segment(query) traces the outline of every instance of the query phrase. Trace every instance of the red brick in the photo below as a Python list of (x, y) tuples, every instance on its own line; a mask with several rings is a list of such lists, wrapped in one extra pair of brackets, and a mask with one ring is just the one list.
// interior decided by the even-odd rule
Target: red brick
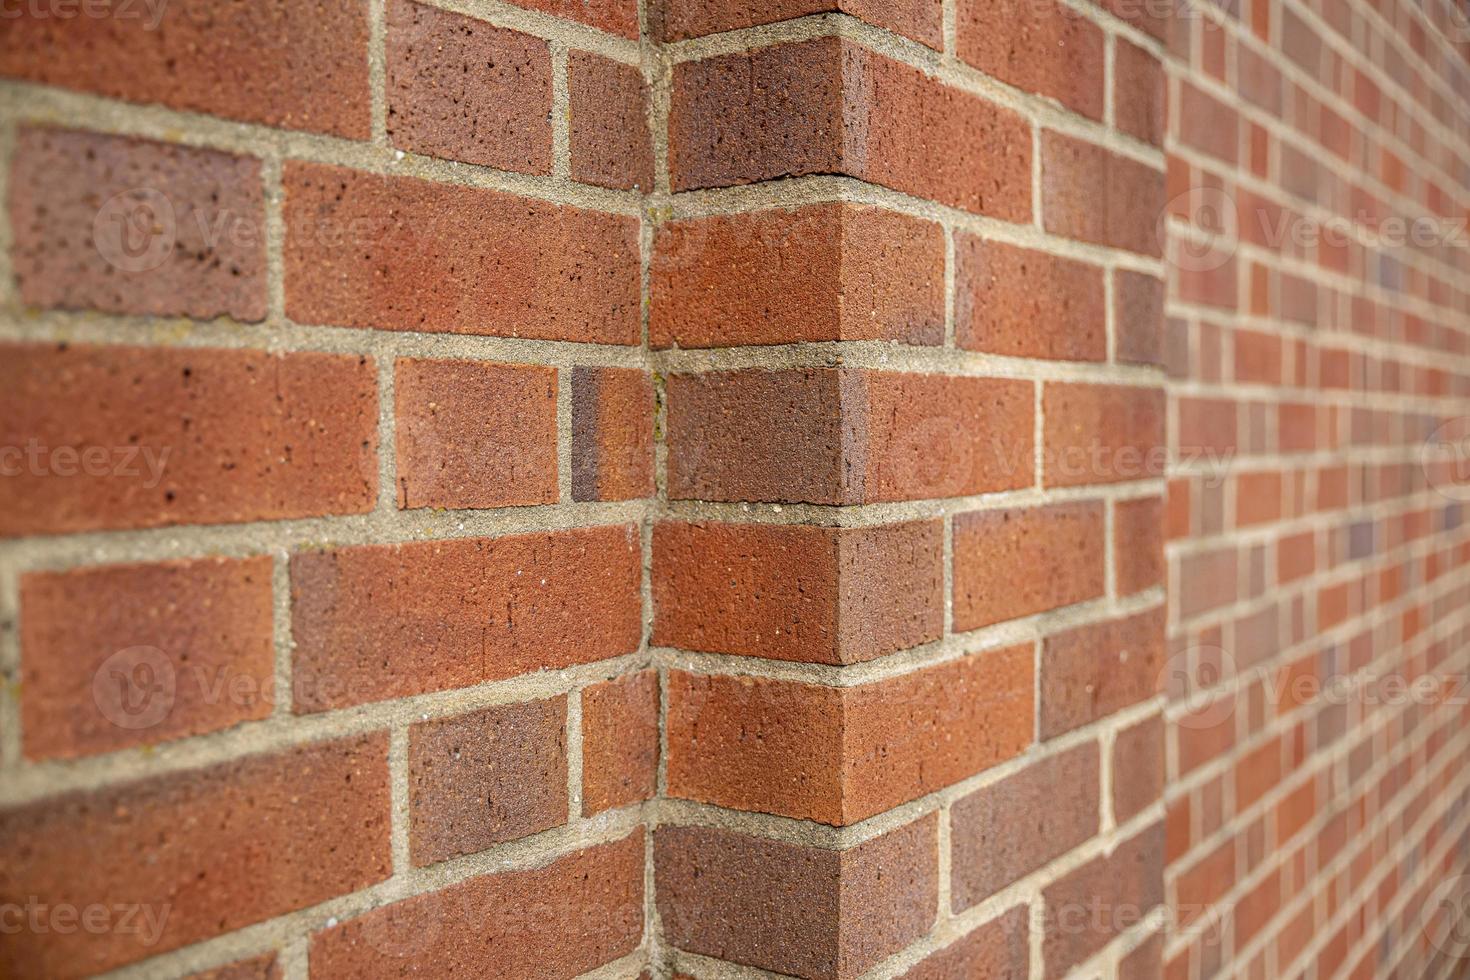
[(423, 975), (571, 978), (634, 952), (643, 933), (644, 840), (641, 828), (618, 842), (593, 845), (560, 857), (541, 867), (486, 874), (383, 906), (313, 934), (309, 954), (312, 976), (370, 978)]
[(967, 933), (963, 937), (930, 956), (902, 975), (902, 980), (965, 980), (969, 978), (1020, 978), (1029, 976), (1029, 913), (1026, 907), (1016, 907)]
[(963, 209), (1021, 223), (1031, 219), (1031, 134), (1026, 120), (964, 91), (947, 87), (923, 72), (840, 38), (826, 37), (676, 64), (670, 121), (670, 166), (674, 190), (724, 186), (812, 174), (843, 174)]
[(83, 756), (223, 729), (270, 714), (273, 699), (272, 562), (268, 556), (244, 559), (205, 559), (30, 573), (21, 578), (21, 704), (24, 751), (30, 759)]
[(593, 4), (585, 0), (517, 0), (517, 6), (580, 22), (606, 32), (635, 40), (639, 37), (638, 6), (637, 0), (599, 0)]
[(1128, 821), (1163, 798), (1165, 779), (1164, 732), (1162, 716), (1154, 716), (1119, 732), (1115, 740), (1112, 752), (1113, 807), (1115, 819), (1120, 823)]
[(1043, 642), (1040, 684), (1040, 737), (1049, 738), (1095, 721), (1159, 693), (1165, 666), (1163, 639), (1163, 610), (1159, 608), (1124, 618), (1083, 626), (1048, 638)]
[(1157, 478), (1163, 474), (1164, 398), (1162, 389), (1077, 383), (1051, 382), (1043, 387), (1045, 484), (1049, 486), (1072, 486)]
[(1273, 334), (1239, 329), (1234, 335), (1234, 380), (1245, 383), (1280, 384), (1282, 377), (1283, 355), (1281, 338)]
[(11, 258), (22, 301), (33, 306), (99, 310), (108, 313), (186, 316), (199, 319), (227, 316), (247, 322), (265, 318), (267, 298), (263, 192), (259, 160), (215, 151), (72, 130), (24, 126), (17, 132), (10, 181)]
[(251, 756), (209, 768), (170, 773), (116, 787), (50, 798), (0, 812), (0, 844), (8, 858), (0, 868), (0, 896), (6, 903), (87, 906), (104, 901), (110, 910), (123, 905), (145, 906), (133, 929), (0, 933), (0, 966), (7, 976), (70, 976), (96, 973), (215, 936), (367, 887), (390, 875), (387, 738), (377, 735), (302, 746), (272, 755)]
[(844, 851), (791, 844), (715, 828), (663, 825), (654, 836), (655, 892), (666, 941), (676, 948), (814, 980), (850, 980), (926, 933), (934, 919), (937, 902), (936, 821), (932, 814)]
[(557, 368), (451, 360), (398, 359), (395, 366), (396, 447), (399, 508), (481, 508), (555, 503), (558, 499)]
[(1034, 721), (1032, 648), (1028, 645), (974, 655), (891, 679), (845, 688), (759, 678), (670, 674), (668, 734), (668, 792), (672, 796), (837, 825), (852, 824), (949, 785), (1017, 755), (1031, 743)]
[(1102, 361), (1107, 355), (1106, 318), (1102, 269), (1089, 264), (981, 238), (962, 231), (955, 239), (955, 327), (957, 344), (966, 349), (1011, 356), (1069, 360)]
[(1163, 824), (1155, 824), (1120, 844), (1110, 855), (1096, 857), (1044, 889), (1046, 929), (1042, 952), (1047, 978), (1065, 976), (1122, 932), (1137, 925), (1150, 910), (1163, 902)]
[(1047, 130), (1042, 135), (1042, 206), (1046, 230), (1062, 236), (1157, 257), (1162, 254), (1157, 225), (1165, 203), (1163, 174), (1137, 161), (1111, 153), (1100, 146)]
[(647, 120), (647, 87), (640, 67), (573, 50), (568, 59), (570, 170), (573, 180), (618, 189), (653, 191), (653, 148)]
[(1000, 379), (887, 373), (849, 369), (746, 370), (670, 376), (668, 384), (669, 497), (676, 499), (781, 501), (842, 504), (969, 495), (1030, 485), (1033, 481), (1032, 421), (1033, 397), (1031, 382)]
[(281, 980), (283, 973), (275, 952), (265, 954), (189, 975), (184, 980)]
[(1022, 90), (1056, 100), (1076, 112), (1096, 120), (1102, 120), (1106, 95), (1104, 80), (1104, 34), (1096, 24), (1054, 0), (961, 0), (955, 9), (957, 56), (992, 77)]
[(356, 547), (292, 556), (291, 571), (296, 710), (310, 712), (470, 685), (534, 671), (587, 663), (633, 652), (641, 641), (640, 550), (636, 529), (630, 525), (587, 528), (490, 538), (471, 538)]
[(316, 164), (288, 162), (284, 170), (286, 239), (284, 250), (287, 313), (293, 320), (310, 324), (627, 344), (640, 340), (638, 220), (479, 188), (367, 173)]
[(1026, 769), (954, 802), (951, 813), (952, 879), (952, 903), (955, 913), (973, 907), (1013, 882), (1042, 867), (1096, 834), (1099, 821), (1100, 778), (1098, 746), (1088, 743), (1029, 765)]
[(655, 14), (655, 32), (664, 41), (680, 40), (747, 27), (758, 26), (818, 13), (841, 12), (921, 42), (936, 50), (942, 46), (941, 4), (935, 0), (746, 0), (740, 3), (710, 3), (703, 0), (665, 0)]
[(1155, 277), (1120, 269), (1114, 272), (1114, 301), (1116, 358), (1121, 362), (1150, 365), (1163, 365), (1164, 281)]
[(691, 650), (838, 664), (860, 662), (936, 639), (942, 634), (942, 530), (935, 521), (864, 528), (835, 529), (798, 525), (763, 525), (659, 523), (654, 529), (652, 583), (655, 613), (652, 642)]
[(1115, 580), (1118, 594), (1124, 596), (1164, 584), (1164, 507), (1161, 498), (1152, 497), (1117, 502), (1114, 506)]
[(660, 702), (658, 674), (652, 670), (588, 686), (582, 693), (583, 773), (582, 784), (582, 811), (589, 816), (613, 808), (652, 798), (655, 794), (660, 750)]
[(1177, 911), (1181, 927), (1187, 927), (1211, 910), (1233, 886), (1235, 881), (1236, 853), (1235, 840), (1227, 840), (1186, 868), (1178, 871), (1174, 881)]
[(954, 520), (953, 541), (954, 629), (963, 631), (1042, 612), (1102, 596), (1105, 588), (1104, 504), (1098, 500), (1040, 507), (982, 511), (957, 515)]
[(60, 17), (61, 8), (27, 4), (14, 8), (7, 20), (5, 45), (0, 48), (0, 75), (141, 103), (159, 103), (173, 109), (200, 112), (282, 128), (320, 132), (360, 139), (370, 136), (370, 102), (368, 68), (368, 7), (354, 0), (288, 0), (265, 7), (214, 0), (191, 0), (166, 4), (110, 3), (110, 15), (97, 17), (93, 5)]
[(237, 350), (15, 344), (0, 345), (0, 445), (5, 447), (7, 506), (0, 508), (0, 536), (204, 523), (268, 520), (370, 511), (377, 496), (376, 432), (377, 412), (373, 362), (361, 356), (305, 352), (282, 354)]
[(1179, 128), (1178, 139), (1181, 144), (1226, 163), (1235, 164), (1238, 154), (1239, 134), (1237, 113), (1187, 81), (1181, 80), (1179, 84)]
[(572, 456), (572, 498), (577, 501), (626, 500), (654, 495), (654, 389), (648, 373), (634, 369), (578, 367), (572, 371)]
[(1120, 960), (1118, 970), (1118, 980), (1163, 980), (1162, 964), (1163, 942), (1163, 932), (1155, 932)]
[(1158, 59), (1145, 49), (1120, 38), (1116, 39), (1113, 76), (1113, 102), (1116, 127), (1125, 133), (1155, 146), (1163, 145), (1165, 121), (1165, 84), (1163, 68)]
[(565, 696), (538, 701), (495, 706), (466, 714), (412, 725), (409, 730), (408, 773), (411, 860), (417, 866), (432, 864), (565, 824), (568, 818), (568, 791)]
[(939, 225), (873, 207), (834, 202), (788, 210), (775, 209), (666, 222), (658, 227), (652, 269), (651, 342), (657, 346), (708, 347), (832, 340), (880, 339), (931, 345), (942, 342), (944, 330), (944, 235)]
[(389, 0), (386, 15), (387, 133), (394, 146), (416, 153), (532, 174), (550, 174), (552, 163), (552, 91), (550, 51), (545, 40), (408, 0)]

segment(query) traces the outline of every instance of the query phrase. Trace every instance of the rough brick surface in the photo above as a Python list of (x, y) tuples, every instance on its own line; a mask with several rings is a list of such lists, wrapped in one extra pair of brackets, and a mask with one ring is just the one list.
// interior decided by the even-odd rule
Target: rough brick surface
[(1011, 509), (965, 513), (955, 517), (953, 534), (954, 628), (969, 630), (1102, 596), (1105, 585), (1106, 543), (1104, 537), (1104, 506), (1099, 502), (1080, 502), (1033, 509)]
[(135, 527), (277, 519), (370, 510), (377, 492), (375, 379), (373, 363), (363, 356), (303, 352), (275, 355), (254, 351), (203, 349), (7, 344), (0, 355), (0, 446), (5, 446), (9, 505), (0, 509), (0, 536)]
[(1044, 433), (1044, 479), (1047, 486), (1070, 486), (1150, 479), (1162, 475), (1164, 461), (1160, 449), (1164, 423), (1164, 392), (1159, 388), (1063, 383), (1047, 383), (1043, 389)]
[[(594, 661), (633, 652), (640, 640), (639, 544), (633, 527), (613, 526), (500, 537), (357, 547), (294, 556), (291, 563), (295, 691), (299, 711), (313, 711), (470, 685), (531, 671)], [(458, 583), (452, 592), (435, 587), (446, 580)]]
[(72, 130), (26, 126), (18, 132), (10, 180), (9, 210), (13, 239), (12, 260), (22, 299), (32, 305), (130, 314), (181, 315), (202, 319), (224, 316), (258, 322), (266, 315), (264, 208), (259, 160), (250, 157)]
[(572, 51), (569, 57), (569, 109), (570, 171), (575, 180), (606, 187), (650, 191), (653, 185), (653, 150), (647, 119), (647, 89), (640, 67), (606, 59), (586, 52)]
[(579, 501), (636, 499), (654, 494), (654, 389), (647, 373), (632, 369), (576, 367), (571, 374), (572, 422), (572, 499)]
[(655, 527), (653, 549), (654, 643), (693, 650), (825, 663), (856, 663), (938, 638), (942, 628), (941, 528), (934, 522), (917, 522), (866, 529), (830, 529), (798, 526), (666, 523)]
[(285, 267), (287, 312), (293, 319), (314, 324), (631, 344), (639, 339), (637, 220), (480, 189), (295, 162), (285, 167)]
[(413, 725), (409, 735), (410, 850), (414, 865), (425, 865), (481, 850), (500, 842), (520, 838), (565, 823), (568, 812), (566, 729), (566, 698), (560, 697), (539, 701), (505, 705)]
[(1079, 628), (1049, 637), (1042, 645), (1039, 718), (1042, 738), (1050, 738), (1160, 693), (1165, 667), (1160, 611), (1156, 610)]
[(1047, 978), (1062, 976), (1162, 902), (1163, 824), (1156, 824), (1121, 843), (1110, 855), (1093, 859), (1044, 890), (1046, 929), (1042, 946)]
[(967, 349), (1012, 356), (1101, 362), (1107, 355), (1106, 310), (1102, 269), (1088, 264), (980, 238), (966, 233), (956, 236), (956, 272), (955, 327), (957, 344)]
[(592, 2), (585, 0), (518, 0), (517, 6), (580, 22), (612, 34), (637, 40), (639, 33), (638, 0), (599, 0)]
[(0, 74), (135, 102), (151, 103), (284, 128), (361, 138), (369, 136), (368, 8), (357, 0), (290, 0), (266, 6), (215, 0), (173, 0), (166, 4), (129, 4), (114, 0), (99, 17), (94, 3), (83, 9), (29, 4), (16, 7), (7, 22), (7, 42), (0, 50)]
[(275, 952), (235, 962), (224, 966), (191, 974), (184, 980), (281, 980), (282, 974), (280, 963)]
[(1021, 907), (1011, 910), (969, 932), (902, 975), (903, 980), (958, 980), (971, 977), (994, 978), (1024, 977), (1029, 975), (1029, 929), (1027, 908)]
[(1062, 236), (1157, 257), (1162, 254), (1158, 220), (1165, 202), (1163, 174), (1133, 159), (1115, 154), (1097, 145), (1072, 137), (1048, 131), (1042, 133), (1042, 210), (1046, 230)]
[(313, 977), (387, 977), (424, 973), (572, 978), (631, 952), (639, 944), (643, 930), (644, 843), (642, 830), (618, 841), (584, 848), (535, 868), (480, 875), (440, 890), (389, 904), (316, 933), (311, 937), (310, 958)]
[(941, 5), (933, 0), (784, 0), (744, 0), (738, 3), (710, 3), (699, 0), (666, 0), (656, 8), (659, 36), (665, 40), (677, 40), (776, 22), (818, 13), (841, 12), (913, 39), (937, 49), (942, 46)]
[(957, 50), (960, 58), (1002, 82), (1057, 100), (1079, 114), (1100, 121), (1106, 99), (1104, 80), (1104, 34), (1097, 25), (1057, 0), (961, 0), (956, 9)]
[(877, 208), (829, 202), (788, 211), (779, 209), (668, 222), (660, 226), (655, 245), (650, 336), (659, 346), (708, 347), (809, 341), (875, 339), (934, 345), (942, 340), (944, 327), (943, 236), (940, 226)]
[(25, 753), (32, 759), (88, 755), (218, 730), (270, 714), (273, 702), (272, 561), (261, 557), (246, 559), (204, 559), (154, 564), (122, 565), (29, 574), (21, 581), (21, 700)]
[(651, 670), (592, 685), (582, 691), (583, 779), (582, 813), (589, 815), (651, 798), (655, 795), (660, 751), (660, 699), (658, 675)]
[(544, 40), (410, 0), (389, 0), (386, 10), (387, 130), (394, 145), (412, 152), (532, 174), (551, 172), (551, 58)]
[(397, 494), (399, 507), (481, 508), (554, 503), (558, 500), (557, 372), (556, 368), (463, 361), (400, 359), (395, 363)]
[(387, 737), (368, 736), (314, 744), (272, 755), (254, 756), (210, 768), (173, 773), (90, 793), (80, 792), (0, 812), (0, 841), (9, 857), (0, 872), (0, 894), (7, 903), (41, 902), (48, 905), (137, 904), (153, 912), (153, 928), (139, 920), (136, 930), (20, 932), (0, 935), (0, 961), (7, 975), (75, 975), (99, 972), (357, 890), (389, 876)]
[(1119, 269), (1114, 275), (1114, 307), (1117, 359), (1124, 362), (1148, 365), (1162, 364), (1164, 282), (1156, 277)]

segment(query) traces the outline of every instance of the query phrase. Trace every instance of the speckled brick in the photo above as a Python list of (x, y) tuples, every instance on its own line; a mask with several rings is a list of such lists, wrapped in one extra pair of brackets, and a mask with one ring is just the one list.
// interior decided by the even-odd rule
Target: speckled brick
[(1025, 91), (1059, 101), (1073, 111), (1095, 120), (1102, 120), (1106, 94), (1104, 82), (1104, 33), (1094, 22), (1057, 0), (959, 0), (955, 11), (956, 51), (962, 60), (994, 78)]
[(568, 793), (565, 696), (538, 701), (495, 706), (478, 711), (412, 725), (409, 730), (408, 770), (410, 859), (419, 867), (479, 851), (497, 843), (516, 839), (566, 823), (568, 812)]
[(21, 580), (21, 708), (24, 752), (31, 759), (83, 756), (219, 730), (270, 714), (273, 701), (272, 562), (268, 556), (108, 566), (26, 574)]
[(966, 349), (1011, 356), (1067, 360), (1102, 361), (1107, 355), (1106, 310), (1102, 268), (1090, 264), (986, 239), (962, 231), (955, 236), (955, 331), (957, 344)]
[(1164, 530), (1165, 514), (1162, 500), (1158, 496), (1116, 502), (1114, 506), (1114, 538), (1125, 545), (1115, 549), (1115, 582), (1119, 595), (1129, 595), (1164, 583)]
[(318, 132), (359, 139), (370, 135), (370, 105), (368, 61), (368, 5), (360, 0), (284, 0), (269, 4), (239, 3), (228, 0), (170, 0), (166, 3), (116, 3), (112, 16), (95, 16), (95, 4), (55, 6), (22, 3), (6, 19), (6, 43), (0, 47), (0, 75), (141, 103), (151, 103), (288, 129)]
[(545, 13), (583, 23), (603, 31), (635, 40), (639, 37), (638, 4), (637, 0), (556, 0), (517, 0), (516, 6)]
[(638, 532), (632, 525), (583, 528), (492, 538), (465, 538), (394, 545), (372, 545), (293, 555), (291, 569), (296, 710), (309, 712), (476, 684), (535, 671), (591, 662), (634, 652), (641, 639), (641, 564)]
[(281, 980), (282, 970), (276, 953), (272, 952), (188, 975), (184, 980)]
[(610, 809), (653, 798), (656, 788), (660, 749), (660, 699), (658, 675), (654, 670), (641, 672), (592, 685), (582, 691), (583, 780), (582, 814), (589, 816)]
[(377, 494), (375, 366), (366, 357), (308, 352), (276, 354), (247, 350), (0, 344), (0, 446), (6, 447), (7, 506), (0, 508), (0, 536), (293, 518), (371, 510)]
[(479, 188), (289, 161), (284, 169), (286, 242), (283, 250), (287, 313), (293, 320), (310, 324), (627, 344), (640, 340), (638, 220)]
[(653, 147), (649, 129), (647, 87), (640, 67), (585, 52), (571, 51), (568, 60), (570, 170), (573, 180), (618, 189), (635, 189), (647, 193), (653, 190)]
[(572, 447), (571, 452), (572, 496), (575, 501), (639, 499), (654, 494), (654, 389), (649, 373), (637, 369), (577, 367), (572, 371)]
[(1054, 635), (1043, 641), (1039, 690), (1040, 737), (1051, 738), (1100, 719), (1162, 692), (1166, 675), (1163, 611), (1161, 607), (1122, 618), (1082, 626)]
[(942, 48), (942, 13), (940, 0), (745, 0), (735, 3), (700, 0), (665, 0), (654, 8), (656, 30), (662, 40), (673, 41), (777, 22), (819, 13), (841, 12), (916, 40), (936, 49)]
[(413, 976), (478, 976), (572, 978), (633, 952), (641, 941), (643, 930), (644, 839), (641, 828), (619, 841), (589, 846), (536, 867), (475, 876), (440, 889), (385, 905), (312, 934), (309, 955), (312, 976), (335, 980)]
[(1114, 299), (1116, 346), (1116, 357), (1120, 362), (1150, 365), (1163, 364), (1164, 292), (1164, 280), (1149, 275), (1120, 269), (1114, 272)]
[(874, 207), (832, 202), (791, 209), (776, 209), (665, 222), (658, 229), (652, 266), (651, 342), (658, 346), (713, 347), (833, 340), (893, 340), (911, 344), (938, 345), (944, 333), (944, 237), (940, 225)]
[(454, 360), (399, 359), (395, 366), (395, 430), (399, 508), (484, 508), (555, 503), (558, 499), (557, 368)]
[(9, 857), (0, 868), (0, 901), (83, 907), (96, 902), (143, 907), (133, 929), (0, 932), (0, 969), (8, 976), (67, 976), (97, 973), (219, 935), (370, 886), (390, 875), (387, 739), (383, 734), (312, 744), (268, 755), (255, 755), (207, 768), (174, 772), (116, 786), (46, 799), (0, 812), (0, 846)]
[(845, 851), (797, 845), (716, 828), (664, 825), (654, 835), (655, 892), (667, 942), (680, 949), (812, 980), (851, 980), (927, 932), (935, 916), (937, 885), (936, 820), (931, 814)]
[(1029, 976), (1029, 908), (1023, 906), (1014, 908), (976, 928), (925, 959), (902, 975), (902, 980), (1016, 980)]
[(395, 146), (417, 153), (531, 174), (549, 174), (552, 162), (552, 90), (550, 53), (546, 40), (409, 0), (388, 0), (386, 30), (387, 133)]
[(1119, 37), (1115, 42), (1113, 82), (1113, 102), (1117, 127), (1129, 135), (1156, 146), (1163, 145), (1165, 121), (1165, 84), (1163, 68), (1157, 56)]
[(1059, 382), (1045, 384), (1043, 391), (1044, 433), (1044, 479), (1047, 486), (1071, 486), (1154, 479), (1164, 475), (1164, 391), (1160, 388)]
[(1073, 137), (1047, 131), (1042, 134), (1042, 210), (1046, 230), (1056, 235), (1155, 257), (1163, 255), (1159, 219), (1165, 204), (1164, 174), (1150, 166)]
[(11, 258), (22, 301), (33, 306), (98, 310), (109, 313), (187, 316), (203, 320), (225, 315), (244, 322), (264, 319), (267, 299), (263, 188), (259, 160), (210, 150), (73, 130), (24, 126), (18, 131), (9, 182), (9, 209), (12, 231)]
[(1045, 931), (1042, 951), (1048, 980), (1069, 975), (1071, 971), (1164, 901), (1163, 865), (1164, 843), (1163, 823), (1157, 823), (1120, 843), (1109, 855), (1099, 855), (1048, 886), (1042, 892), (1045, 903)]

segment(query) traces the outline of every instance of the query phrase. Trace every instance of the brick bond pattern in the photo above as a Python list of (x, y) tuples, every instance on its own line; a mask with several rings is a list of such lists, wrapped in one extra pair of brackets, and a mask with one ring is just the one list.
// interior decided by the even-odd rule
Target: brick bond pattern
[[(137, 17), (20, 17), (0, 42), (2, 445), (13, 447), (0, 520), (0, 661), (11, 684), (0, 706), (0, 902), (167, 911), (158, 927), (0, 932), (5, 974), (257, 977), (479, 976), (1126, 977), (1449, 975), (1417, 928), (1437, 884), (1464, 866), (1463, 704), (1295, 696), (1286, 680), (1463, 672), (1466, 539), (1458, 505), (1427, 486), (1418, 447), (1470, 397), (1464, 248), (1281, 247), (1253, 231), (1254, 213), (1466, 216), (1469, 48), (1445, 6), (1245, 0), (1239, 9), (995, 0), (767, 0), (761, 3), (341, 0), (252, 4), (174, 0), (155, 31)], [(1201, 194), (1243, 212), (1226, 239), (1202, 237)]]

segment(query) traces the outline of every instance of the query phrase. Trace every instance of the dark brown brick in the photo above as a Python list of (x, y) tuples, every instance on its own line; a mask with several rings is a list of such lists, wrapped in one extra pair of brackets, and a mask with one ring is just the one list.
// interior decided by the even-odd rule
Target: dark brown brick
[(1164, 281), (1155, 277), (1120, 269), (1114, 272), (1114, 301), (1117, 361), (1157, 366), (1163, 363)]
[(658, 674), (652, 670), (588, 686), (582, 693), (583, 777), (582, 813), (590, 816), (605, 810), (652, 798), (655, 794), (660, 750), (660, 700)]
[(571, 177), (575, 180), (610, 188), (653, 190), (653, 152), (647, 117), (647, 88), (640, 67), (573, 50), (568, 59), (570, 112), (569, 132)]
[(1017, 980), (1030, 976), (1029, 959), (1029, 910), (1022, 905), (972, 930), (956, 941), (928, 957), (902, 976), (902, 980)]
[(1154, 716), (1119, 732), (1114, 742), (1112, 763), (1113, 807), (1116, 820), (1120, 823), (1127, 821), (1162, 798), (1165, 783), (1164, 732), (1162, 716)]
[(966, 513), (955, 516), (953, 538), (954, 629), (969, 630), (1099, 597), (1104, 594), (1106, 549), (1103, 502), (1094, 501), (1059, 504), (1040, 508), (1019, 508)]
[(1045, 911), (1043, 954), (1047, 978), (1063, 977), (1122, 932), (1137, 925), (1151, 909), (1163, 902), (1163, 823), (1157, 823), (1122, 843), (1109, 855), (1096, 857), (1044, 889)]
[(1100, 361), (1107, 355), (1106, 315), (1102, 269), (1093, 265), (985, 239), (963, 232), (955, 236), (955, 317), (956, 343), (967, 349), (1020, 357)]
[(1042, 208), (1046, 230), (1062, 236), (1157, 257), (1163, 253), (1159, 228), (1165, 202), (1163, 173), (1137, 161), (1113, 153), (1100, 146), (1047, 130), (1042, 135)]
[(1163, 67), (1155, 55), (1119, 37), (1115, 43), (1113, 90), (1113, 103), (1117, 127), (1128, 135), (1157, 146), (1163, 145), (1165, 121), (1165, 81)]
[(1159, 608), (1124, 618), (1084, 626), (1047, 638), (1043, 643), (1040, 685), (1040, 734), (1044, 740), (1090, 723), (1159, 693), (1166, 668), (1163, 637), (1164, 611)]
[(577, 501), (622, 500), (652, 496), (654, 492), (654, 390), (649, 373), (634, 369), (578, 367), (572, 370), (572, 498)]

